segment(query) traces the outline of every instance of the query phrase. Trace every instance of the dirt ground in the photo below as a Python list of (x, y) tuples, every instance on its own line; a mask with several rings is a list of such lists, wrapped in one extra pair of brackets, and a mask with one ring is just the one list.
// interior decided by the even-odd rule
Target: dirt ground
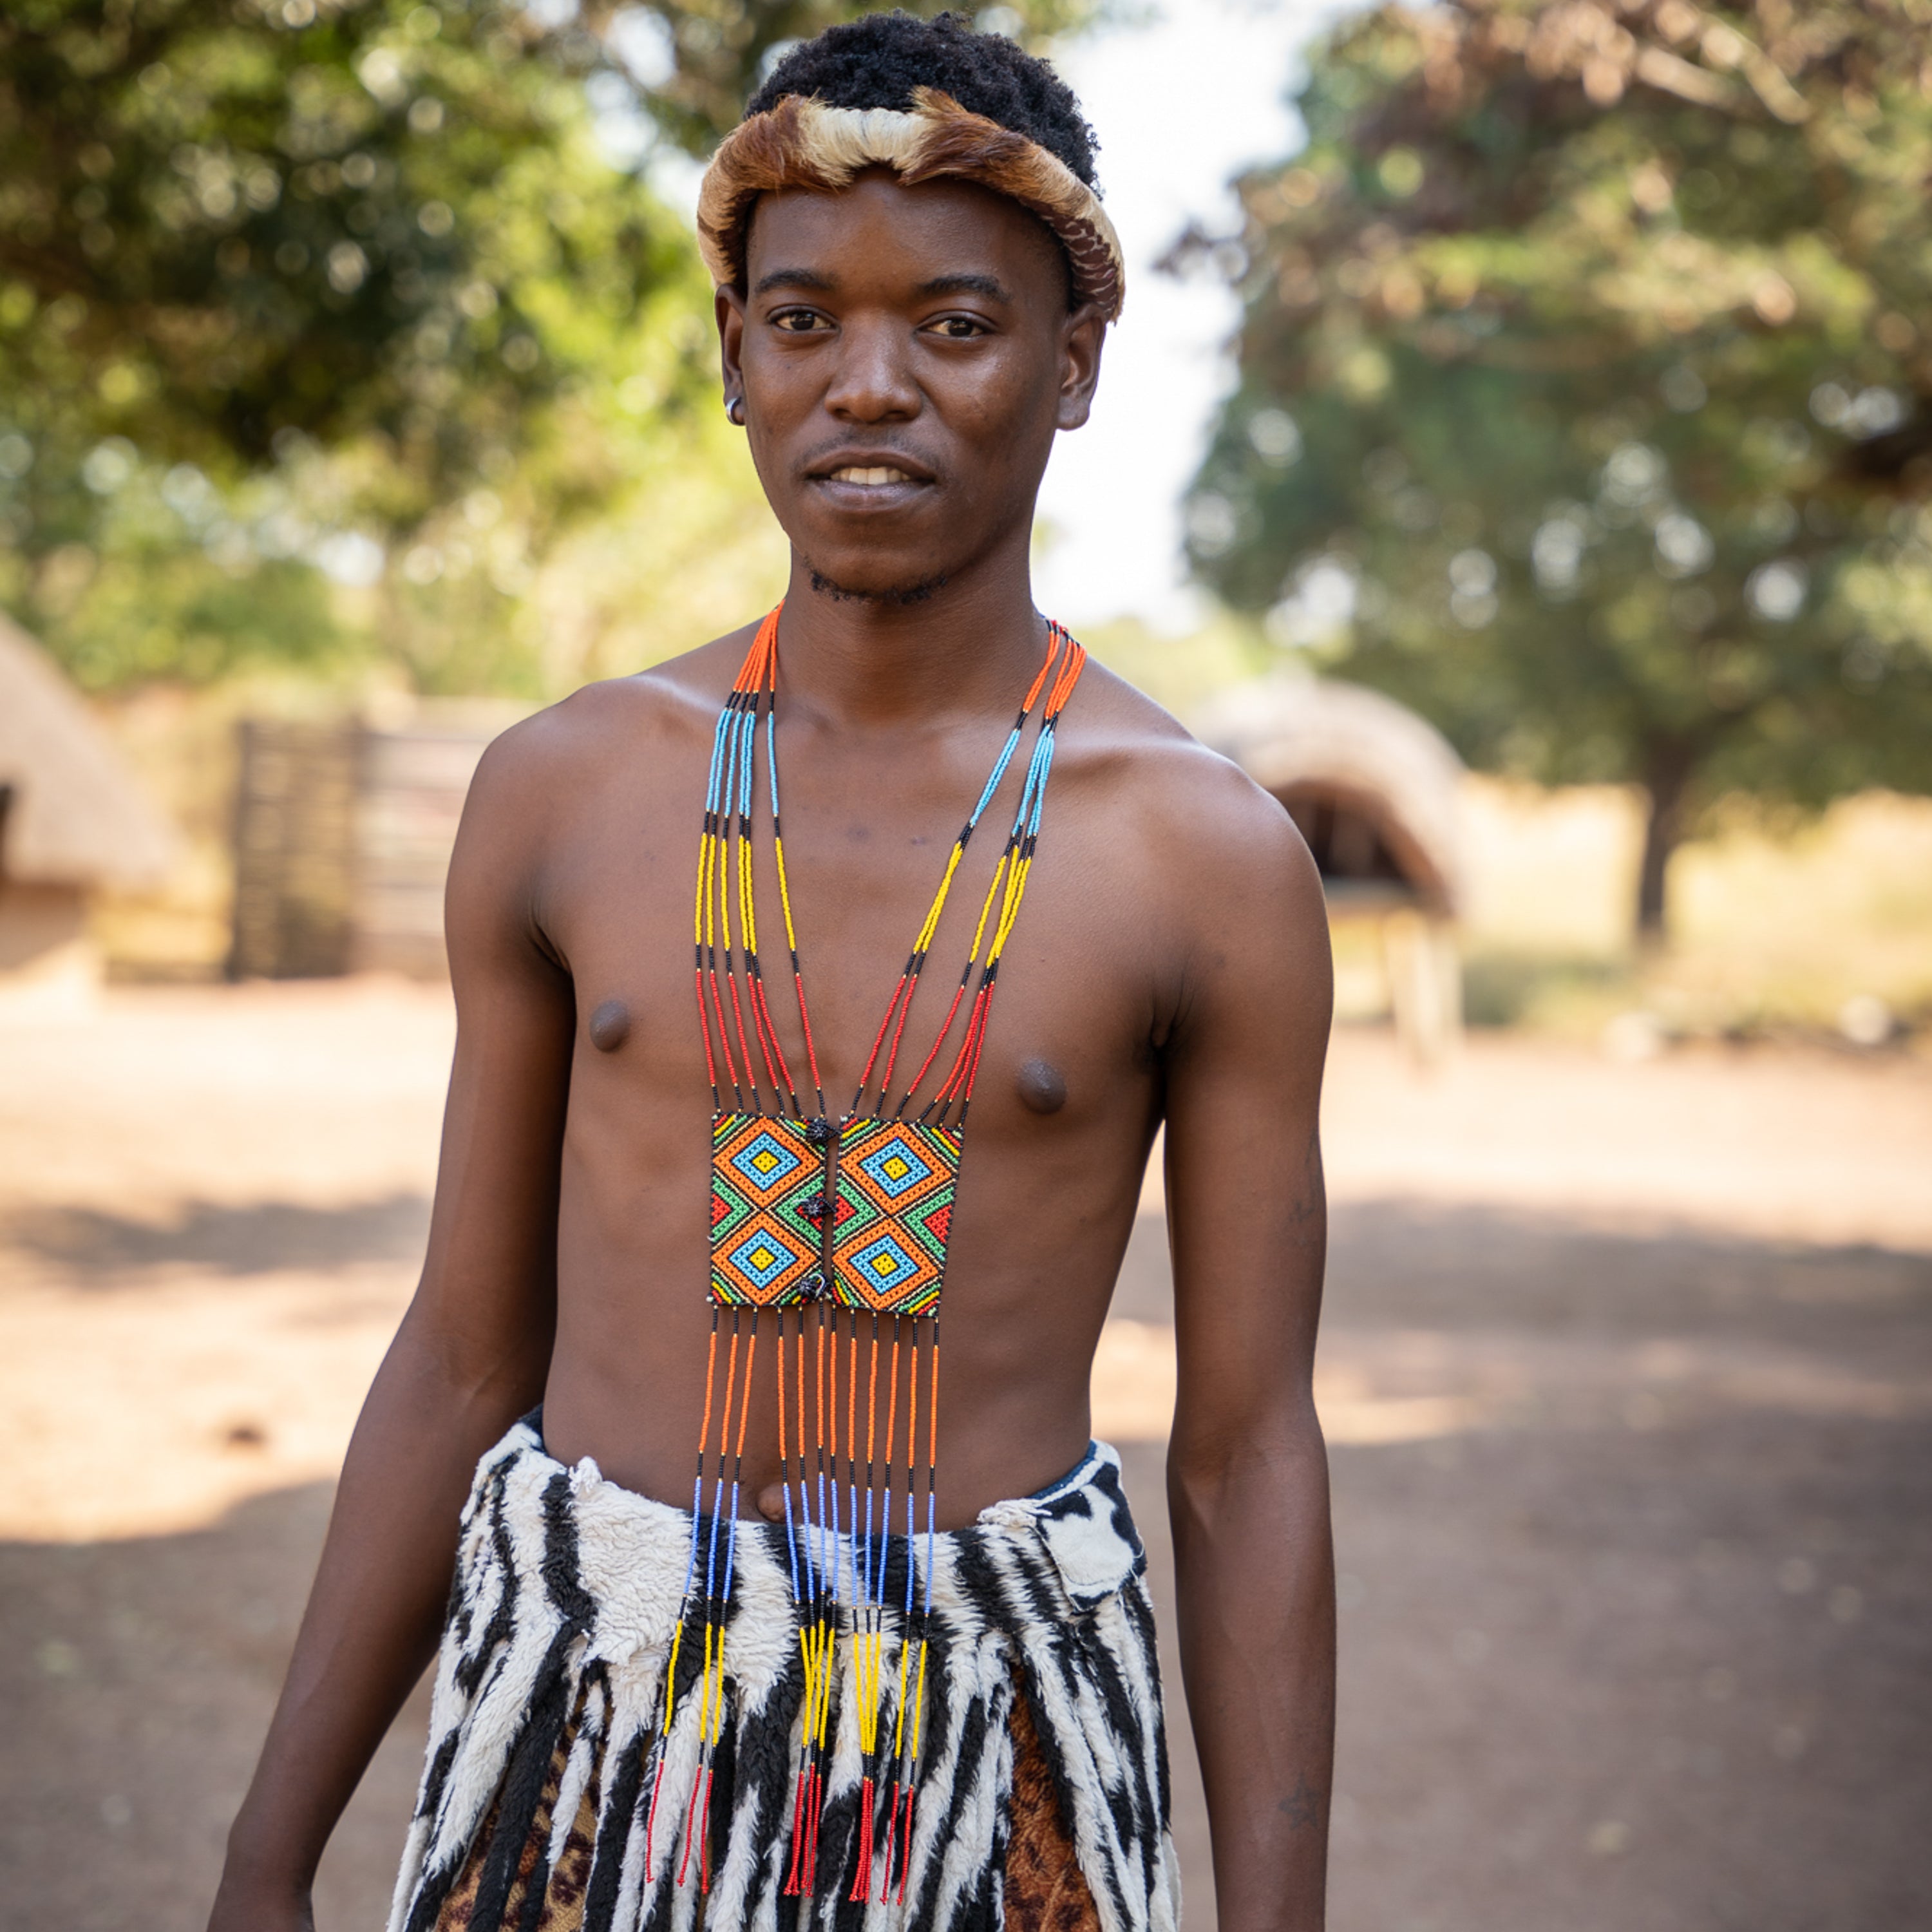
[[(1325, 1121), (1335, 1229), (1318, 1394), (1334, 1450), (1343, 1648), (1331, 1924), (1340, 1932), (1916, 1932), (1932, 1922), (1932, 1064), (1765, 1049), (1617, 1064), (1584, 1049), (1482, 1038), (1444, 1075), (1418, 1079), (1378, 1032), (1338, 1033)], [(442, 992), (370, 982), (112, 994), (90, 1019), (0, 1029), (0, 1396), (11, 1420), (0, 1529), (0, 1928), (194, 1932), (293, 1632), (354, 1408), (408, 1294), (423, 1234), (452, 1021)], [(1095, 1378), (1096, 1426), (1122, 1442), (1162, 1593), (1169, 1587), (1159, 1472), (1172, 1360), (1157, 1190), (1150, 1190)], [(415, 1775), (422, 1710), (399, 1723), (330, 1853), (321, 1883), (320, 1932), (379, 1923)], [(1194, 1932), (1213, 1924), (1202, 1814), (1175, 1688), (1178, 1810)]]

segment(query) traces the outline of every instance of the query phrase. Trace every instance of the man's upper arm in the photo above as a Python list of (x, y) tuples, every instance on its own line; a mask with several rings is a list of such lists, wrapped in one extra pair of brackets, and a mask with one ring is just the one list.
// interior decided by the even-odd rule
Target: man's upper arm
[(556, 722), (547, 716), (507, 733), (485, 752), (466, 800), (446, 891), (446, 931), (458, 1023), (428, 1259), (412, 1322), (430, 1325), (442, 1351), (459, 1362), (465, 1377), (493, 1378), (501, 1372), (505, 1353), (548, 1346), (554, 1316), (557, 1192), (574, 1026), (574, 997), (568, 971), (542, 936), (536, 910), (554, 791)]
[(1174, 1266), (1180, 1380), (1176, 1442), (1214, 1452), (1265, 1420), (1294, 1416), (1308, 1406), (1325, 1244), (1325, 1214), (1318, 1138), (1318, 1102), (1332, 1004), (1332, 974), (1320, 880), (1303, 841), (1278, 803), (1223, 766), (1206, 787), (1212, 848), (1190, 866), (1183, 910), (1190, 934), (1174, 1030), (1166, 1052), (1167, 1203)]

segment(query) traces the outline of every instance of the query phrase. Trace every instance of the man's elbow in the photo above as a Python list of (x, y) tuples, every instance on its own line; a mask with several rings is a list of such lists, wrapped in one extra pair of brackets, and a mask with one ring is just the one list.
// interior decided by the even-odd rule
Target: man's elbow
[(1178, 1402), (1167, 1457), (1168, 1486), (1177, 1501), (1186, 1496), (1205, 1513), (1214, 1513), (1216, 1499), (1228, 1496), (1240, 1506), (1256, 1492), (1303, 1489), (1311, 1482), (1327, 1486), (1326, 1445), (1312, 1395), (1304, 1389), (1283, 1390), (1270, 1401), (1238, 1406), (1215, 1401), (1211, 1394), (1190, 1400), (1185, 1392)]

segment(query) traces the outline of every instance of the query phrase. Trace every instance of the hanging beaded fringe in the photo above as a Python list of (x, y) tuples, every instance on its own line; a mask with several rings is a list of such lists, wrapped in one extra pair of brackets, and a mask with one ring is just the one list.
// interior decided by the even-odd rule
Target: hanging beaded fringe
[[(713, 1106), (712, 1319), (684, 1598), (665, 1682), (662, 1739), (670, 1736), (681, 1646), (702, 1642), (698, 1750), (677, 1880), (710, 1887), (710, 1803), (727, 1694), (725, 1638), (736, 1552), (737, 1510), (761, 1315), (771, 1314), (785, 1528), (805, 1690), (785, 1894), (817, 1897), (836, 1680), (843, 1671), (863, 1760), (852, 1901), (889, 1898), (910, 1870), (926, 1701), (936, 1516), (939, 1303), (964, 1127), (1003, 951), (1016, 922), (1038, 838), (1059, 718), (1084, 667), (1084, 650), (1058, 626), (1049, 626), (1048, 652), (952, 850), (868, 1054), (850, 1108), (836, 1125), (827, 1118), (784, 864), (776, 742), (778, 610), (763, 622), (717, 722), (707, 784), (694, 913), (694, 986)], [(930, 1051), (890, 1113), (888, 1100), (912, 1002), (961, 862), (1017, 751), (1043, 691), (1047, 695), (1010, 831), (982, 901), (964, 968)], [(806, 1112), (772, 1016), (759, 958), (752, 857), (754, 770), (762, 716), (776, 872), (814, 1110)], [(902, 1348), (909, 1354), (903, 1488), (904, 1599), (887, 1603)], [(914, 1120), (907, 1112), (965, 1005), (968, 1018), (946, 1075)], [(885, 1432), (878, 1432), (881, 1316), (889, 1316)], [(659, 1745), (647, 1813), (646, 1865), (666, 1765)], [(911, 1558), (922, 1487), (925, 1588)], [(730, 1310), (722, 1403), (716, 1402), (722, 1312)], [(787, 1340), (794, 1350), (793, 1428), (787, 1429)], [(842, 1343), (844, 1367), (842, 1481), (839, 1408)]]

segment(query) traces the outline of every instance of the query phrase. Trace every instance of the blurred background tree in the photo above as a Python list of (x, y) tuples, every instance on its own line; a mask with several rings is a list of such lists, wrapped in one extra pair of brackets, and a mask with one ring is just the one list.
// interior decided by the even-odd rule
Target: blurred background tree
[(1297, 100), (1310, 132), (1305, 152), (1240, 183), (1246, 225), (1237, 237), (1191, 236), (1179, 253), (1234, 278), (1244, 297), (1238, 378), (1189, 501), (1189, 546), (1196, 573), (1235, 608), (1263, 614), (1274, 640), (1403, 698), (1442, 724), (1474, 763), (1544, 782), (1632, 781), (1649, 800), (1636, 913), (1641, 932), (1661, 930), (1668, 859), (1703, 806), (1732, 791), (1814, 806), (1861, 785), (1932, 790), (1932, 266), (1924, 226), (1932, 167), (1932, 3), (1922, 0), (1761, 0), (1749, 8), (1673, 0), (1558, 0), (1529, 5), (1460, 0), (1420, 13), (1388, 6), (1342, 24), (1314, 52)]
[[(836, 0), (734, 0), (586, 8), (559, 0), (20, 0), (0, 14), (0, 598), (95, 689), (152, 678), (209, 680), (250, 662), (316, 665), (372, 648), (418, 688), (544, 691), (603, 668), (580, 580), (546, 610), (542, 565), (604, 518), (628, 524), (632, 578), (653, 578), (668, 541), (728, 553), (746, 543), (755, 502), (746, 465), (716, 423), (710, 292), (685, 224), (650, 189), (645, 170), (666, 146), (699, 154), (736, 118), (763, 64), (790, 40), (857, 8)], [(1035, 0), (998, 16), (1002, 29), (1036, 35), (1077, 23), (1090, 0)], [(556, 622), (591, 653), (558, 661)]]

